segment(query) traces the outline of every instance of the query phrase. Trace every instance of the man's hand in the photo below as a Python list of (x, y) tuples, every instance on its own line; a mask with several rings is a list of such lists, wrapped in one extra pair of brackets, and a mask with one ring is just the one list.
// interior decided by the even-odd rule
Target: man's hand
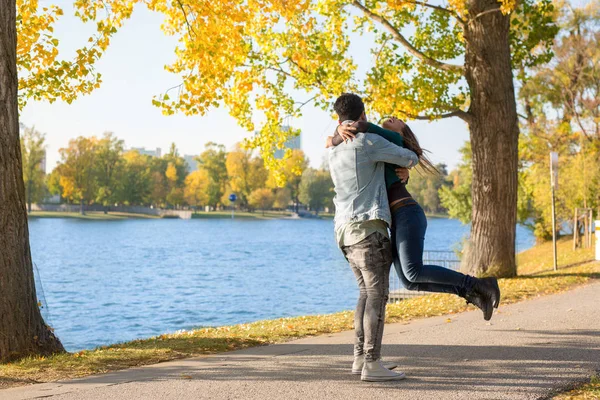
[(400, 167), (395, 169), (396, 174), (399, 179), (400, 179), (402, 183), (406, 183), (408, 181), (409, 177), (409, 169)]

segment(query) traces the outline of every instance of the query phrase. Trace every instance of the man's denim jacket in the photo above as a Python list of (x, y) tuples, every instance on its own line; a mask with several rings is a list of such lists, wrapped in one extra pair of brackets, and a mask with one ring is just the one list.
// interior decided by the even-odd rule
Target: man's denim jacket
[(419, 162), (416, 154), (409, 150), (395, 145), (378, 135), (370, 133), (358, 133), (355, 139), (331, 148), (328, 154), (329, 166), (335, 189), (335, 229), (342, 227), (345, 223), (376, 219), (381, 219), (391, 226), (391, 218), (384, 175), (384, 163), (394, 164), (403, 167), (413, 167)]

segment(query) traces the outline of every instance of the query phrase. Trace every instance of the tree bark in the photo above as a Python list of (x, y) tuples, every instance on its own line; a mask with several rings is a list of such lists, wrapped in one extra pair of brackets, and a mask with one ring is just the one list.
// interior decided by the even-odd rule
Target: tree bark
[(32, 209), (32, 200), (31, 196), (32, 192), (32, 186), (31, 179), (28, 183), (27, 192), (27, 199), (28, 213), (31, 213)]
[(496, 10), (477, 16), (481, 13), (498, 8), (500, 4), (495, 0), (472, 0), (467, 3), (471, 19), (465, 29), (465, 75), (471, 91), (471, 101), (468, 118), (473, 156), (472, 215), (471, 237), (466, 249), (463, 271), (479, 276), (492, 275), (498, 277), (516, 276), (515, 243), (517, 215), (518, 153), (518, 139), (519, 133), (509, 40), (509, 17)]
[(30, 249), (24, 183), (23, 179), (18, 120), (18, 85), (16, 61), (16, 0), (0, 0), (0, 363), (29, 355), (44, 355), (64, 351), (63, 346), (43, 320), (37, 302)]

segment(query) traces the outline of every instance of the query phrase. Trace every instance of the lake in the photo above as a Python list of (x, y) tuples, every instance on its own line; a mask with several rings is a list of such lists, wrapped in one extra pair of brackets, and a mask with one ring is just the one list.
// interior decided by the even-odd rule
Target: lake
[[(136, 219), (111, 221), (40, 218), (29, 221), (33, 261), (37, 266), (47, 304), (43, 312), (69, 352), (196, 327), (234, 324), (279, 317), (329, 313), (353, 309), (357, 296), (355, 279), (334, 240), (332, 220), (322, 220)], [(452, 250), (470, 230), (456, 220), (430, 218), (425, 249), (430, 250)], [(518, 251), (528, 249), (535, 240), (529, 231), (517, 227)]]

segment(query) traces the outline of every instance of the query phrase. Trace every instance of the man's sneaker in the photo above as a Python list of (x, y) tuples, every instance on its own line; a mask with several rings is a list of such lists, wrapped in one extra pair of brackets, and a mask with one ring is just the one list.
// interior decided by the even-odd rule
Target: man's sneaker
[[(354, 358), (354, 361), (352, 367), (352, 374), (355, 375), (361, 375), (362, 373), (363, 368), (364, 364), (364, 358), (363, 356), (359, 356)], [(383, 363), (383, 366), (391, 371), (399, 366), (396, 363), (392, 362), (387, 362), (380, 359)]]
[(405, 374), (402, 372), (398, 372), (392, 371), (384, 367), (380, 359), (379, 361), (365, 362), (363, 368), (361, 376), (361, 380), (371, 382), (377, 382), (392, 381), (401, 380), (405, 378)]

